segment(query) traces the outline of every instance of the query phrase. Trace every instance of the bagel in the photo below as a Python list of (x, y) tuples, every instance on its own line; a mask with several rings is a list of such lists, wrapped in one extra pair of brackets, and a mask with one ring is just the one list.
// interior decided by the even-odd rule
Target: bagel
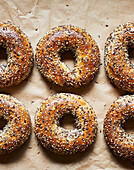
[[(36, 54), (35, 58), (37, 66), (38, 69), (43, 76), (49, 78), (47, 79), (61, 86), (75, 87), (79, 87), (86, 84), (92, 80), (97, 72), (99, 67), (100, 62), (99, 64), (100, 56), (99, 49), (96, 43), (90, 35), (84, 30), (77, 27), (75, 27), (71, 25), (66, 26), (62, 25), (55, 28), (54, 28), (43, 37), (38, 43), (36, 49)], [(74, 52), (75, 56), (75, 64), (73, 70), (71, 71), (61, 60), (60, 54), (64, 51), (68, 51), (66, 50), (70, 50)]]
[(127, 134), (123, 128), (123, 125), (127, 119), (132, 119), (130, 118), (134, 117), (134, 95), (125, 95), (127, 96), (120, 97), (115, 101), (113, 103), (107, 113), (104, 122), (104, 135), (107, 143), (111, 150), (118, 156), (129, 159), (134, 161), (134, 136)]
[(31, 71), (33, 64), (33, 51), (30, 43), (26, 35), (17, 27), (10, 24), (5, 24), (0, 24), (0, 45), (1, 47), (6, 49), (7, 57), (7, 64), (0, 64), (0, 87), (7, 87), (18, 84), (19, 83), (25, 79), (29, 74)]
[(134, 23), (128, 23), (121, 25), (115, 29), (114, 30), (107, 39), (105, 49), (104, 60), (105, 68), (107, 75), (112, 83), (119, 88), (120, 88), (123, 90), (131, 92), (134, 92), (134, 65), (130, 62), (128, 53), (128, 49), (130, 48), (134, 48)]
[[(36, 136), (44, 147), (58, 154), (64, 155), (71, 154), (75, 153), (79, 151), (83, 151), (95, 141), (97, 130), (97, 123), (96, 116), (94, 112), (92, 107), (81, 97), (80, 96), (67, 93), (61, 93), (51, 96), (42, 102), (41, 106), (38, 109), (35, 116), (35, 134)], [(71, 114), (74, 118), (75, 122), (75, 129), (68, 130), (60, 126), (60, 120), (62, 116), (67, 114)]]
[(0, 118), (5, 118), (3, 119), (7, 121), (7, 123), (0, 131), (0, 154), (4, 154), (10, 152), (11, 152), (21, 146), (28, 138), (31, 132), (31, 120), (29, 114), (29, 113), (21, 103), (15, 98), (14, 98), (11, 96), (3, 94), (0, 94)]

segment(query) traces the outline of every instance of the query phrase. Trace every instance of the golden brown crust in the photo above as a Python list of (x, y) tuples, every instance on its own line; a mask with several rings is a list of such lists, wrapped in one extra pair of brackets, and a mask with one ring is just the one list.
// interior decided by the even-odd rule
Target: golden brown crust
[(6, 124), (2, 131), (1, 129), (0, 131), (0, 154), (4, 154), (12, 151), (22, 145), (28, 138), (30, 134), (31, 130), (31, 120), (28, 112), (20, 102), (16, 99), (8, 95), (2, 94), (0, 94), (0, 117), (4, 117), (5, 120), (7, 120), (7, 126)]
[[(38, 42), (36, 50), (36, 58), (35, 56), (37, 66), (42, 75), (46, 77), (51, 81), (62, 86), (79, 87), (91, 81), (94, 77), (98, 70), (99, 66), (100, 55), (98, 47), (96, 43), (89, 34), (88, 34), (83, 30), (77, 27), (71, 26), (72, 25), (66, 26), (63, 25), (56, 28), (54, 28), (49, 32)], [(69, 50), (69, 49), (73, 51), (74, 51), (76, 59), (75, 61), (76, 61), (75, 65), (72, 71), (70, 71), (68, 67), (62, 62), (60, 60), (60, 51)]]
[(0, 24), (0, 45), (4, 48), (6, 48), (7, 56), (8, 54), (7, 64), (5, 65), (0, 65), (0, 87), (7, 87), (18, 84), (19, 83), (25, 79), (29, 74), (31, 71), (33, 64), (33, 51), (30, 42), (29, 42), (27, 37), (19, 28), (14, 26), (10, 24)]
[(112, 33), (111, 33), (106, 42), (105, 51), (105, 57), (104, 59), (105, 67), (107, 74), (107, 75), (113, 84), (115, 84), (117, 87), (130, 92), (134, 92), (134, 65), (129, 61), (128, 48), (130, 47), (134, 47), (134, 23), (129, 23), (118, 26)]
[[(40, 141), (44, 147), (51, 150), (56, 153), (61, 154), (71, 154), (79, 151), (83, 151), (89, 146), (93, 143), (96, 137), (97, 129), (97, 125), (96, 116), (94, 112), (92, 107), (84, 100), (80, 96), (67, 93), (59, 93), (50, 97), (42, 102), (41, 106), (38, 110), (35, 117), (35, 132), (36, 136)], [(67, 114), (71, 112), (75, 120), (75, 127), (77, 127), (73, 130), (68, 130), (61, 127), (60, 127), (59, 123), (59, 119), (64, 115), (62, 114)]]
[(130, 135), (126, 133), (122, 126), (128, 118), (134, 117), (134, 95), (125, 95), (127, 96), (120, 97), (115, 101), (114, 101), (109, 110), (105, 118), (104, 123), (104, 134), (106, 141), (108, 145), (116, 155), (121, 156), (121, 157), (130, 159), (134, 161), (134, 136), (130, 136)]

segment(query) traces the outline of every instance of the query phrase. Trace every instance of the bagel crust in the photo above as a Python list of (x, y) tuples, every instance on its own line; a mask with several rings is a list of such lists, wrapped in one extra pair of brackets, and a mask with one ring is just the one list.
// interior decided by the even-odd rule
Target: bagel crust
[(121, 157), (129, 159), (134, 161), (134, 136), (127, 134), (123, 128), (123, 125), (127, 119), (134, 117), (134, 95), (125, 95), (127, 96), (120, 97), (115, 101), (113, 103), (108, 111), (104, 121), (104, 135), (107, 143), (110, 148), (116, 155)]
[(106, 42), (104, 58), (105, 68), (107, 75), (112, 83), (119, 88), (120, 88), (126, 91), (133, 92), (134, 92), (134, 66), (129, 60), (128, 49), (130, 48), (134, 48), (134, 23), (128, 23), (121, 25), (118, 27), (111, 33)]
[(0, 154), (4, 154), (10, 152), (19, 147), (27, 140), (31, 132), (31, 120), (28, 112), (20, 102), (16, 99), (8, 95), (2, 94), (0, 94), (0, 117), (3, 117), (7, 122), (7, 123), (1, 131), (0, 129)]
[(10, 24), (0, 24), (0, 45), (1, 47), (6, 49), (7, 57), (7, 64), (0, 64), (0, 87), (7, 87), (18, 84), (19, 83), (25, 79), (29, 74), (31, 71), (33, 64), (33, 51), (30, 43), (26, 35), (17, 27)]
[[(94, 112), (92, 107), (84, 100), (80, 96), (67, 93), (60, 93), (55, 95), (51, 96), (42, 102), (41, 106), (38, 110), (35, 117), (35, 133), (36, 137), (40, 140), (41, 144), (46, 148), (58, 154), (66, 155), (67, 154), (71, 154), (75, 153), (79, 151), (83, 151), (95, 141), (97, 130), (97, 123), (96, 116)], [(69, 130), (64, 128), (60, 126), (60, 120), (64, 114), (70, 114), (70, 112), (73, 116), (75, 121), (75, 129)]]
[[(35, 58), (38, 69), (43, 76), (49, 78), (47, 79), (61, 86), (78, 87), (79, 87), (86, 84), (92, 80), (97, 72), (99, 67), (100, 62), (99, 64), (100, 56), (99, 49), (96, 43), (88, 33), (84, 30), (77, 27), (75, 27), (71, 25), (66, 26), (62, 25), (55, 28), (54, 28), (49, 32), (38, 42), (36, 50), (36, 56)], [(60, 54), (64, 51), (68, 51), (66, 50), (70, 50), (74, 52), (75, 56), (75, 64), (73, 70), (71, 71), (61, 60)]]

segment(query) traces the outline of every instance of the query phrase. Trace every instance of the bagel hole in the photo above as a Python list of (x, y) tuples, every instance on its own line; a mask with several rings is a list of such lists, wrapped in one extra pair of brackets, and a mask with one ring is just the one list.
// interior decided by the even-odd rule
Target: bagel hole
[(60, 122), (60, 126), (64, 128), (65, 129), (72, 130), (70, 129), (75, 129), (75, 121), (73, 115), (70, 113), (66, 113), (68, 114), (64, 114), (59, 121)]
[(5, 65), (7, 64), (8, 54), (7, 56), (6, 48), (5, 48), (1, 46), (0, 47), (0, 64)]
[(7, 120), (3, 118), (5, 117), (2, 117), (4, 116), (0, 117), (0, 130), (4, 130), (3, 129), (7, 124)]
[(130, 135), (133, 135), (134, 137), (134, 117), (130, 118), (126, 119), (126, 120), (123, 125), (123, 129)]
[(128, 53), (130, 62), (134, 65), (134, 48), (130, 47), (128, 49)]
[(61, 58), (61, 62), (63, 62), (70, 70), (71, 72), (73, 70), (75, 63), (75, 52), (72, 51), (74, 50), (64, 50), (60, 52), (59, 53)]

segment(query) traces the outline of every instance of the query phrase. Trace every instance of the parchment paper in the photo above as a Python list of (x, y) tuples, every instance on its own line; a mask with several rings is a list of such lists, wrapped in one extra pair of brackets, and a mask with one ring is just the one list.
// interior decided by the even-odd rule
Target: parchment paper
[(30, 139), (20, 148), (12, 153), (0, 157), (0, 170), (21, 170), (26, 169), (35, 170), (57, 170), (71, 169), (80, 170), (89, 169), (93, 170), (100, 169), (115, 169), (119, 170), (124, 169), (134, 169), (132, 162), (122, 160), (114, 156), (107, 147), (103, 135), (103, 123), (106, 113), (110, 106), (117, 97), (126, 93), (115, 88), (109, 81), (105, 74), (103, 61), (104, 53), (104, 47), (106, 39), (112, 30), (120, 24), (127, 22), (134, 22), (134, 0), (59, 0), (0, 0), (0, 21), (5, 22), (9, 21), (13, 24), (20, 27), (23, 32), (28, 36), (35, 53), (36, 44), (43, 35), (53, 27), (63, 24), (71, 24), (75, 26), (78, 26), (86, 30), (97, 42), (100, 50), (102, 64), (98, 74), (93, 82), (82, 88), (70, 90), (66, 88), (62, 88), (55, 85), (42, 78), (35, 65), (30, 76), (22, 83), (16, 86), (9, 88), (0, 89), (1, 93), (9, 94), (19, 99), (26, 107), (30, 113), (32, 121), (32, 130), (34, 126), (34, 115), (42, 100), (47, 97), (58, 92), (69, 92), (81, 95), (86, 100), (93, 106), (98, 119), (98, 132), (95, 144), (85, 152), (77, 154), (73, 156), (58, 156), (42, 148), (36, 139), (33, 130)]

